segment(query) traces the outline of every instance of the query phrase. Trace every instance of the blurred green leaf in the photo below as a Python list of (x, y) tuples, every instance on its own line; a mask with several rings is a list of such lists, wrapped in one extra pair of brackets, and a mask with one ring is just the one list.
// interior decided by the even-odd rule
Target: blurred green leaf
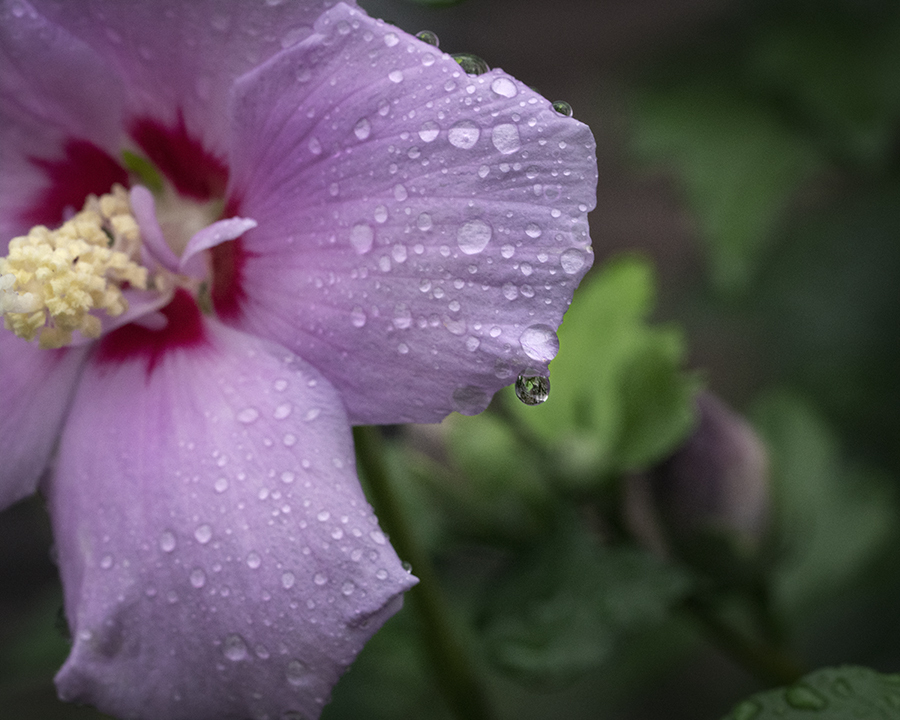
[(824, 595), (842, 587), (859, 574), (892, 534), (896, 507), (890, 484), (881, 476), (850, 465), (842, 459), (836, 439), (803, 401), (786, 394), (774, 394), (762, 400), (753, 413), (762, 436), (766, 439), (771, 454), (773, 499), (776, 515), (776, 530), (780, 556), (772, 575), (774, 600), (788, 615), (800, 612)]
[(483, 622), (484, 636), (490, 660), (521, 682), (549, 689), (574, 681), (584, 672), (612, 659), (621, 642), (632, 634), (663, 622), (671, 606), (685, 596), (692, 584), (683, 572), (636, 548), (605, 548), (575, 517), (561, 521), (555, 534), (517, 558), (488, 590), (488, 603)]
[(692, 399), (697, 383), (682, 371), (684, 345), (681, 333), (673, 327), (652, 326), (646, 321), (654, 302), (654, 278), (649, 262), (635, 257), (625, 257), (611, 262), (579, 288), (559, 332), (561, 351), (551, 365), (551, 396), (545, 404), (536, 407), (522, 405), (509, 394), (509, 405), (519, 421), (553, 446), (559, 475), (564, 481), (584, 486), (594, 484), (613, 474), (650, 465), (665, 456), (690, 430), (694, 420)]
[(890, 720), (900, 717), (900, 675), (881, 674), (865, 667), (846, 666), (821, 669), (806, 676), (794, 685), (757, 694), (739, 704), (722, 720), (810, 720), (845, 720), (852, 718), (859, 720)]
[(753, 277), (756, 262), (797, 189), (819, 168), (821, 161), (814, 147), (782, 123), (776, 113), (735, 86), (731, 79), (716, 78), (719, 69), (714, 67), (704, 79), (695, 76), (638, 92), (634, 106), (634, 145), (641, 160), (651, 165), (669, 167), (683, 189), (688, 204), (698, 223), (700, 234), (708, 250), (713, 282), (720, 291), (744, 290)]

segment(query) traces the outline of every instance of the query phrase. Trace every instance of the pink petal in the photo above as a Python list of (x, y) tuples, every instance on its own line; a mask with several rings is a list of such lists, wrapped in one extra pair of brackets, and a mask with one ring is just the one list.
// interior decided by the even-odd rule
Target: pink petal
[(0, 510), (34, 492), (40, 477), (46, 468), (61, 428), (62, 421), (85, 357), (84, 350), (47, 351), (27, 342), (0, 328), (0, 459)]
[(61, 222), (66, 208), (80, 210), (87, 193), (108, 192), (112, 183), (127, 181), (127, 175), (114, 159), (122, 136), (121, 112), (122, 88), (117, 76), (102, 59), (82, 42), (36, 13), (25, 0), (1, 0), (0, 5), (0, 249), (5, 255), (5, 242), (39, 223), (54, 225)]
[(62, 438), (58, 464), (48, 494), (74, 645), (56, 680), (62, 698), (93, 704), (116, 717), (152, 720), (241, 720), (248, 718), (318, 717), (335, 681), (382, 622), (399, 608), (402, 592), (414, 584), (380, 531), (357, 481), (349, 425), (336, 392), (321, 375), (281, 347), (197, 318), (197, 338), (163, 351), (154, 364), (145, 364), (141, 341), (155, 349), (154, 333), (129, 328), (126, 340), (109, 335), (85, 371)]
[(215, 222), (194, 234), (189, 241), (180, 260), (180, 267), (181, 271), (201, 278), (205, 272), (205, 266), (202, 257), (198, 257), (198, 253), (212, 248), (224, 242), (236, 239), (252, 228), (257, 226), (257, 222), (253, 219), (233, 217)]
[(307, 36), (315, 18), (335, 0), (295, 0), (278, 2), (255, 0), (142, 0), (136, 3), (117, 0), (34, 0), (34, 4), (48, 16), (107, 58), (119, 69), (129, 94), (127, 105), (130, 118), (151, 118), (172, 129), (183, 121), (188, 135), (201, 141), (204, 148), (215, 156), (226, 157), (228, 120), (225, 111), (229, 91), (234, 78), (275, 53)]
[(241, 239), (240, 280), (232, 292), (242, 297), (240, 326), (285, 344), (323, 372), (341, 393), (354, 422), (437, 421), (452, 410), (480, 412), (497, 389), (512, 382), (520, 371), (543, 372), (558, 348), (554, 332), (592, 258), (586, 214), (593, 205), (597, 173), (593, 138), (585, 125), (556, 113), (549, 102), (501, 71), (469, 78), (452, 58), (400, 31), (340, 5), (318, 20), (317, 34), (241, 78), (235, 88), (232, 186), (239, 212), (260, 222)]

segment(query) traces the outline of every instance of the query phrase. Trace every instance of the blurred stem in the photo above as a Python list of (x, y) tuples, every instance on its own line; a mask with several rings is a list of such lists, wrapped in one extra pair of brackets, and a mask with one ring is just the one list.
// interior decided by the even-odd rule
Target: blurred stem
[(794, 684), (805, 672), (800, 663), (783, 648), (767, 641), (749, 637), (722, 619), (710, 603), (694, 596), (687, 599), (683, 605), (684, 610), (703, 627), (710, 640), (756, 677), (767, 684), (785, 685)]
[(420, 542), (398, 497), (384, 461), (381, 434), (376, 426), (360, 426), (353, 429), (358, 462), (368, 482), (372, 501), (380, 521), (399, 556), (410, 563), (420, 583), (406, 594), (420, 618), (426, 647), (433, 666), (436, 681), (448, 704), (456, 716), (462, 720), (487, 720), (491, 717), (485, 693), (475, 674), (457, 630), (451, 621), (451, 611), (444, 599), (430, 556)]

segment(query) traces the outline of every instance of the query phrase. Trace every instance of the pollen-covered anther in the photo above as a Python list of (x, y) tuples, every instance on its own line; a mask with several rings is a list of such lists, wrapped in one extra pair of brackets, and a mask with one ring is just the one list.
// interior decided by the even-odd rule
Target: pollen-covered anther
[(101, 310), (110, 316), (121, 315), (129, 306), (122, 292), (125, 285), (146, 290), (148, 271), (131, 259), (138, 256), (141, 243), (139, 228), (131, 211), (127, 192), (119, 185), (103, 197), (89, 196), (82, 211), (52, 232), (42, 225), (32, 228), (28, 235), (11, 239), (7, 256), (0, 259), (0, 312), (4, 317), (5, 327), (24, 339), (31, 341), (37, 336), (42, 347), (53, 348), (70, 344), (74, 330), (89, 338), (99, 337), (102, 327), (100, 319), (91, 312)]

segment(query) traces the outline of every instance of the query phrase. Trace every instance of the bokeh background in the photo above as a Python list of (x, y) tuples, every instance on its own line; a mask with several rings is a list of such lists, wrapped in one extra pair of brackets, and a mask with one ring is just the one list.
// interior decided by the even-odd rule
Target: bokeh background
[[(468, 0), (359, 0), (368, 11), (411, 32), (433, 30), (443, 51), (472, 53), (520, 78), (552, 100), (566, 100), (597, 137), (600, 176), (597, 207), (590, 217), (596, 260), (561, 331), (562, 351), (551, 367), (552, 397), (541, 408), (526, 408), (507, 392), (480, 418), (452, 417), (439, 427), (391, 428), (383, 437), (388, 466), (439, 576), (453, 622), (497, 718), (716, 720), (744, 698), (817, 668), (854, 663), (885, 673), (900, 672), (900, 545), (898, 541), (900, 439), (900, 5), (886, 0)], [(49, 530), (39, 498), (0, 513), (0, 716), (18, 720), (99, 718), (95, 711), (57, 703), (51, 681), (68, 648)], [(423, 650), (421, 623), (409, 604), (370, 644), (337, 688), (325, 720), (452, 718)]]

